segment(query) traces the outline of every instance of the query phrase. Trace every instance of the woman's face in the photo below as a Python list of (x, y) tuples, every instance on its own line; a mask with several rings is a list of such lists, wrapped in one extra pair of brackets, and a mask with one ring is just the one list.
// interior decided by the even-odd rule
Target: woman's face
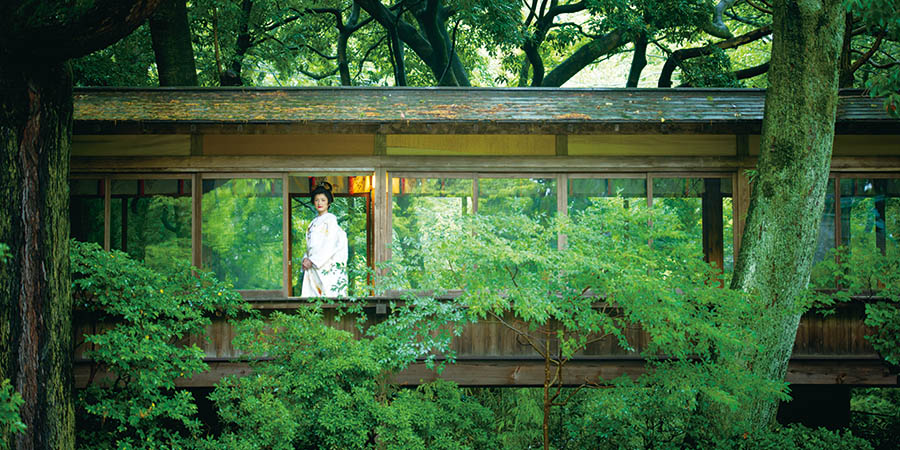
[(319, 214), (327, 212), (329, 206), (327, 197), (323, 194), (316, 194), (313, 199), (314, 206)]

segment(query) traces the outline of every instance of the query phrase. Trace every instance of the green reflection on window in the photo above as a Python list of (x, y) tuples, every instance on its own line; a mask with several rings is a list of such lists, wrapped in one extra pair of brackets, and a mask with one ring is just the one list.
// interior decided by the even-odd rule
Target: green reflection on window
[(133, 258), (144, 262), (150, 267), (162, 272), (172, 271), (180, 263), (191, 262), (191, 180), (170, 179), (154, 180), (114, 180), (112, 184), (111, 221), (111, 248), (125, 251)]
[(523, 214), (529, 217), (554, 217), (557, 209), (557, 184), (555, 178), (479, 178), (478, 214), (489, 215), (516, 214)]
[[(653, 208), (663, 215), (654, 214), (654, 227), (676, 227), (685, 233), (676, 238), (668, 237), (655, 238), (652, 245), (668, 246), (687, 245), (696, 250), (697, 254), (703, 254), (705, 246), (708, 250), (707, 256), (714, 260), (714, 253), (721, 252), (725, 272), (732, 272), (734, 263), (732, 183), (730, 178), (653, 178)], [(706, 207), (707, 213), (708, 242), (704, 242), (704, 211)]]
[(580, 179), (575, 178), (569, 179), (568, 200), (568, 206), (569, 214), (574, 215), (585, 210), (589, 205), (629, 207), (637, 202), (646, 203), (647, 192), (645, 179), (608, 179), (598, 178)]
[(202, 255), (204, 267), (211, 270), (220, 278), (233, 284), (236, 289), (251, 290), (277, 290), (282, 288), (283, 223), (282, 184), (281, 179), (217, 179), (203, 180), (202, 193)]
[[(406, 288), (415, 288), (426, 285), (425, 280), (436, 273), (432, 268), (445, 263), (439, 248), (447, 233), (457, 231), (458, 220), (461, 216), (473, 213), (473, 180), (453, 178), (428, 179), (416, 178), (400, 178), (395, 180), (395, 191), (392, 197), (392, 260), (404, 269)], [(430, 287), (460, 288), (438, 280), (433, 280), (426, 284)]]
[(856, 178), (854, 179), (840, 179), (841, 199), (841, 237), (842, 245), (849, 247), (852, 252), (879, 252), (884, 254), (895, 255), (898, 250), (898, 237), (900, 237), (900, 179)]

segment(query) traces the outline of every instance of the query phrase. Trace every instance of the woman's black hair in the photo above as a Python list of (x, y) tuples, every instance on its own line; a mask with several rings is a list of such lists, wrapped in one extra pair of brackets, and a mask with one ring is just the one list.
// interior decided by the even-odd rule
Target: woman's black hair
[(323, 194), (327, 198), (329, 207), (333, 203), (334, 199), (332, 192), (332, 185), (328, 182), (321, 182), (310, 194), (310, 200), (314, 202), (315, 196), (319, 194)]

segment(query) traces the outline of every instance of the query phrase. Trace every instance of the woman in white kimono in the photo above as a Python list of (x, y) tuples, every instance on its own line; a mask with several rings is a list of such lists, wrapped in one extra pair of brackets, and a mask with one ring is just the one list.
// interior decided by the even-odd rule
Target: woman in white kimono
[(312, 202), (318, 214), (310, 223), (306, 234), (307, 244), (307, 251), (302, 261), (302, 267), (304, 272), (301, 297), (345, 297), (347, 293), (347, 282), (346, 265), (348, 257), (348, 246), (346, 233), (338, 225), (336, 216), (327, 211), (333, 201), (332, 186), (326, 182), (316, 187), (311, 194)]

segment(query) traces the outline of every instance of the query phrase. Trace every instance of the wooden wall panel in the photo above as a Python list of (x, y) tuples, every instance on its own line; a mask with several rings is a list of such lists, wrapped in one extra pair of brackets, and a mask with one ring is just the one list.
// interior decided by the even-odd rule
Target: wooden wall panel
[(203, 154), (209, 156), (228, 156), (251, 155), (255, 156), (294, 155), (323, 156), (345, 155), (358, 156), (369, 156), (374, 154), (375, 144), (375, 135), (369, 134), (311, 134), (289, 135), (211, 135), (203, 135)]
[(569, 156), (736, 156), (736, 141), (734, 135), (632, 135), (610, 134), (608, 135), (569, 135), (567, 148)]
[(553, 135), (411, 135), (386, 135), (387, 155), (401, 155), (422, 156), (483, 155), (502, 156), (511, 155), (534, 156), (556, 156), (557, 137)]
[(191, 154), (191, 135), (73, 135), (72, 140), (72, 157), (87, 156), (187, 156)]

